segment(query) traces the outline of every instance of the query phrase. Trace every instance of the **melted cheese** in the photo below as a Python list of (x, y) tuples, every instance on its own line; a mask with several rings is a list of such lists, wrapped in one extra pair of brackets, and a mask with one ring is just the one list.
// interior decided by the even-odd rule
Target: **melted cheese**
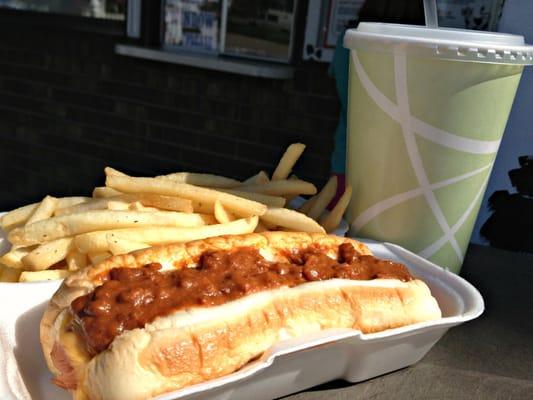
[(67, 329), (72, 320), (70, 313), (63, 319), (59, 337), (60, 343), (68, 357), (69, 361), (75, 372), (77, 380), (79, 383), (83, 377), (84, 370), (86, 365), (91, 359), (90, 355), (88, 354), (82, 341), (74, 331)]

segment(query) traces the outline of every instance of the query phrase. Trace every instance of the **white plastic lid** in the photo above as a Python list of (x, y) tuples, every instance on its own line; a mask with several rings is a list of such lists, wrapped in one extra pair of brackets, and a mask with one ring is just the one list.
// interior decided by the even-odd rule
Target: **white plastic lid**
[(533, 46), (526, 45), (523, 36), (509, 34), (447, 28), (429, 28), (422, 26), (379, 23), (369, 23), (361, 22), (357, 29), (349, 29), (344, 36), (344, 47), (351, 49), (366, 49), (374, 51), (391, 51), (391, 47), (396, 50), (400, 49), (410, 53), (453, 60), (510, 64), (533, 65)]

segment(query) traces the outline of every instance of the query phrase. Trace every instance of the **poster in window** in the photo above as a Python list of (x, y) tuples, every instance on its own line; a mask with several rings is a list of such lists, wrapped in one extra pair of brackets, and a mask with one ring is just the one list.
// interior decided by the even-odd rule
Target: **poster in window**
[(295, 0), (266, 0), (260, 1), (238, 0), (228, 1), (227, 22), (224, 45), (224, 53), (247, 57), (283, 61), (288, 62), (290, 57), (294, 23), (294, 16)]
[(196, 50), (213, 51), (218, 51), (220, 11), (220, 0), (167, 0), (165, 3), (164, 15), (165, 23), (164, 43), (167, 45)]

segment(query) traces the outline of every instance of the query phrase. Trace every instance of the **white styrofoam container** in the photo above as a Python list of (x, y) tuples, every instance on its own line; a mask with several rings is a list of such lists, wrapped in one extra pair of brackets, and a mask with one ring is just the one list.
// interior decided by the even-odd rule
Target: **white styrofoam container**
[[(335, 379), (344, 379), (351, 382), (358, 382), (411, 365), (421, 359), (449, 328), (478, 317), (484, 310), (483, 299), (477, 290), (463, 279), (396, 245), (363, 240), (371, 249), (376, 256), (401, 262), (407, 265), (413, 274), (425, 281), (438, 301), (443, 313), (443, 318), (437, 321), (417, 324), (372, 334), (365, 334), (349, 329), (323, 331), (317, 334), (279, 343), (265, 353), (262, 357), (230, 375), (160, 396), (157, 400), (188, 399), (270, 399), (293, 393)], [(0, 399), (66, 400), (72, 398), (69, 394), (53, 385), (40, 350), (38, 334), (40, 320), (48, 299), (59, 286), (59, 281), (29, 283), (0, 283), (0, 388)], [(0, 236), (0, 248), (4, 244)]]

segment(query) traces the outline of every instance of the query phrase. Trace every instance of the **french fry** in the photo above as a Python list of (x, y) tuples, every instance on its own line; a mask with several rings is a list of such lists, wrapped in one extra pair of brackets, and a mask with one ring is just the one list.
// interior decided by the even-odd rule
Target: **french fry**
[(59, 209), (66, 207), (70, 207), (74, 205), (86, 202), (92, 199), (90, 197), (82, 196), (70, 196), (72, 197), (68, 197), (58, 198), (58, 202), (57, 207)]
[(316, 187), (311, 183), (301, 180), (275, 180), (262, 185), (252, 185), (239, 187), (239, 191), (260, 193), (275, 196), (284, 196), (309, 195), (313, 195), (317, 193)]
[(282, 208), (269, 208), (265, 214), (261, 217), (261, 221), (292, 230), (302, 232), (324, 232), (324, 229), (317, 222), (303, 214), (293, 210)]
[(308, 213), (305, 213), (311, 218), (317, 220), (320, 216), (327, 206), (335, 196), (337, 189), (337, 176), (332, 176), (324, 186), (320, 192), (316, 195), (316, 199), (313, 204), (310, 208)]
[(208, 215), (183, 213), (164, 211), (150, 213), (135, 211), (119, 211), (103, 210), (55, 217), (44, 220), (12, 230), (7, 237), (13, 245), (29, 245), (43, 243), (47, 241), (92, 231), (132, 227), (153, 226), (172, 226), (191, 227), (214, 223), (214, 217)]
[(235, 220), (235, 216), (230, 213), (226, 210), (225, 209), (221, 202), (217, 200), (215, 203), (214, 208), (214, 214), (217, 221), (222, 224), (224, 223), (228, 223)]
[(66, 256), (65, 261), (66, 259), (67, 266), (69, 271), (76, 271), (86, 267), (87, 265), (87, 255), (75, 250), (71, 250)]
[(32, 251), (21, 260), (27, 269), (34, 271), (38, 271), (46, 269), (66, 258), (66, 257), (72, 246), (72, 238), (64, 238), (60, 239), (56, 239), (41, 245)]
[[(6, 231), (13, 229), (16, 225), (20, 225), (25, 223), (30, 217), (41, 203), (35, 203), (28, 205), (24, 206), (11, 211), (4, 215), (0, 220), (0, 226)], [(58, 209), (65, 207), (69, 207), (76, 204), (84, 202), (91, 198), (85, 197), (77, 196), (75, 197), (69, 197), (59, 198), (57, 206)]]
[(332, 232), (337, 228), (348, 205), (350, 201), (352, 194), (352, 188), (349, 184), (345, 190), (343, 194), (340, 198), (338, 202), (330, 213), (319, 219), (320, 223), (328, 233)]
[(169, 179), (139, 178), (112, 176), (108, 176), (106, 180), (106, 185), (123, 192), (133, 193), (137, 192), (158, 194), (181, 197), (206, 203), (213, 204), (218, 200), (231, 212), (241, 217), (246, 217), (265, 214), (266, 206), (260, 203), (242, 198), (226, 193), (210, 189), (198, 187), (184, 183), (179, 183)]
[(130, 210), (130, 207), (131, 203), (116, 200), (112, 200), (107, 203), (107, 209), (110, 210), (117, 211), (121, 211)]
[[(100, 252), (109, 250), (108, 234), (116, 234), (120, 235), (121, 229), (113, 229), (109, 230), (103, 230), (93, 231), (77, 235), (74, 239), (74, 244), (77, 250), (82, 253)], [(211, 224), (216, 224), (216, 220), (214, 216), (208, 215), (202, 215), (202, 218)], [(141, 240), (135, 240), (128, 237), (123, 237), (122, 239), (139, 242), (144, 242)], [(164, 229), (162, 227), (153, 229)], [(125, 232), (130, 232), (126, 228)], [(196, 216), (200, 214), (192, 214)]]
[(268, 174), (264, 171), (260, 171), (260, 172), (247, 179), (241, 183), (241, 186), (252, 185), (256, 185), (268, 183), (270, 180)]
[(178, 197), (161, 195), (149, 193), (140, 193), (136, 195), (138, 199), (144, 206), (149, 206), (154, 207), (165, 210), (172, 211), (176, 211), (190, 213), (194, 212), (192, 202), (191, 200)]
[(283, 180), (287, 178), (290, 174), (294, 166), (301, 155), (305, 149), (305, 145), (300, 143), (296, 143), (290, 145), (286, 150), (279, 162), (272, 176), (272, 181)]
[(108, 166), (104, 168), (104, 172), (106, 176), (128, 176), (128, 175), (111, 167)]
[[(288, 195), (290, 196), (285, 196), (287, 204), (288, 203), (290, 203), (294, 198), (299, 197), (296, 195)], [(294, 174), (292, 174), (288, 179), (289, 181), (293, 180), (291, 181), (299, 180), (299, 178)]]
[(166, 175), (157, 176), (156, 179), (169, 179), (176, 182), (183, 183), (205, 187), (216, 188), (230, 188), (240, 186), (241, 182), (237, 181), (237, 180), (221, 176), (211, 174), (207, 174), (184, 172), (177, 172)]
[(131, 203), (127, 203), (122, 201), (109, 201), (107, 209), (117, 211), (125, 210), (145, 212), (155, 212), (162, 211), (157, 208), (153, 207), (148, 207), (144, 206), (141, 202), (135, 201)]
[[(93, 210), (101, 210), (105, 209), (118, 210), (125, 210), (125, 209), (149, 211), (138, 206), (141, 204), (146, 207), (155, 207), (170, 211), (177, 211), (191, 213), (193, 208), (190, 200), (175, 197), (149, 194), (140, 194), (123, 194), (102, 198), (93, 199), (88, 202), (59, 210), (54, 214), (57, 216), (85, 212)], [(128, 203), (134, 203), (139, 202), (134, 208), (129, 208)], [(159, 211), (152, 208), (151, 211)], [(110, 207), (109, 203), (113, 203)]]
[(39, 281), (54, 280), (63, 279), (72, 273), (66, 270), (44, 270), (42, 271), (23, 271), (20, 275), (19, 282), (30, 282)]
[(29, 247), (22, 247), (14, 248), (0, 257), (0, 264), (3, 264), (8, 267), (16, 269), (23, 269), (24, 265), (22, 259), (32, 251), (36, 246), (31, 246)]
[(307, 214), (313, 205), (316, 201), (317, 200), (317, 196), (316, 195), (306, 200), (306, 201), (303, 205), (298, 208), (298, 211), (302, 213)]
[(86, 202), (69, 207), (65, 207), (60, 209), (56, 211), (54, 215), (57, 216), (68, 215), (80, 213), (97, 210), (103, 210), (108, 209), (109, 202), (118, 201), (129, 203), (137, 200), (139, 198), (135, 195), (131, 194), (122, 194), (117, 196), (104, 198), (92, 199)]
[(0, 282), (18, 282), (21, 271), (18, 269), (11, 268), (7, 266), (0, 264)]
[[(116, 230), (96, 231), (76, 236), (74, 240), (74, 244), (77, 250), (82, 254), (99, 253), (109, 251), (113, 254), (123, 254), (136, 249), (130, 249), (132, 250), (120, 252), (120, 247), (125, 245), (126, 241), (133, 243), (142, 244), (145, 246), (140, 248), (150, 247), (148, 244), (131, 240), (127, 236), (128, 229), (124, 231), (127, 232), (121, 236), (120, 233), (123, 230), (118, 229)], [(114, 243), (116, 239), (118, 243)]]
[(240, 197), (258, 202), (266, 205), (270, 207), (283, 207), (286, 202), (286, 198), (279, 196), (273, 196), (259, 193), (249, 192), (239, 190), (227, 189), (218, 189), (221, 191)]
[(249, 218), (236, 220), (225, 224), (217, 224), (191, 228), (156, 227), (121, 229), (88, 233), (75, 238), (75, 243), (78, 249), (83, 252), (84, 250), (89, 249), (93, 252), (98, 252), (110, 249), (107, 240), (107, 234), (113, 234), (120, 238), (139, 243), (145, 243), (149, 245), (161, 245), (180, 242), (184, 242), (222, 235), (234, 235), (254, 232), (258, 222), (258, 217), (251, 217)]
[(117, 235), (111, 233), (107, 233), (106, 237), (108, 244), (109, 251), (114, 255), (126, 254), (130, 252), (150, 247), (148, 244), (140, 242), (136, 242), (125, 239)]
[(105, 260), (110, 257), (111, 257), (112, 254), (108, 251), (103, 251), (101, 252), (91, 252), (87, 254), (88, 257), (91, 265), (95, 265)]
[(210, 214), (214, 214), (214, 203), (208, 202), (210, 203), (200, 200), (191, 200), (192, 205), (193, 207), (193, 211), (196, 213)]
[(89, 232), (75, 236), (74, 241), (74, 245), (78, 252), (84, 254), (101, 252), (109, 250), (109, 244), (107, 239), (107, 235), (113, 232), (121, 230), (119, 229), (115, 230), (106, 230)]
[(92, 193), (92, 197), (95, 198), (115, 197), (122, 194), (123, 193), (109, 187), (95, 187)]
[(36, 222), (46, 219), (52, 216), (58, 204), (58, 199), (54, 197), (50, 196), (46, 196), (41, 202), (34, 212), (29, 218), (26, 222), (26, 224), (30, 224)]
[(134, 202), (129, 204), (128, 209), (133, 211), (152, 212), (156, 212), (160, 211), (160, 210), (154, 207), (150, 207), (144, 206), (140, 201), (136, 201)]
[(6, 232), (12, 229), (16, 226), (24, 223), (30, 217), (40, 204), (41, 203), (34, 203), (15, 209), (0, 217), (0, 225)]

